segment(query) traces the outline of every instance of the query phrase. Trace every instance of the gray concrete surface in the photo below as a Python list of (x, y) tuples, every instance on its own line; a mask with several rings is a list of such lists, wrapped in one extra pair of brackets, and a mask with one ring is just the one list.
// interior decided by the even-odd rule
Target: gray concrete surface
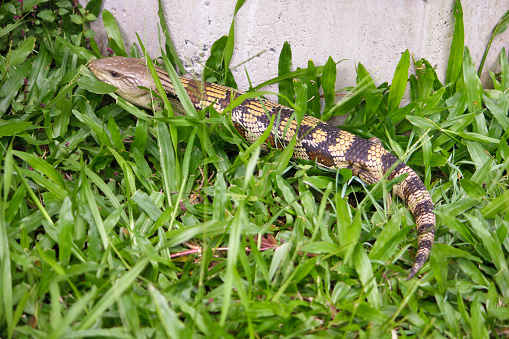
[[(312, 59), (316, 65), (323, 65), (330, 55), (336, 61), (344, 59), (337, 67), (338, 74), (337, 89), (355, 84), (355, 64), (361, 62), (371, 74), (377, 83), (390, 82), (401, 55), (407, 48), (416, 59), (423, 57), (436, 67), (440, 79), (444, 81), (454, 25), (453, 12), (454, 0), (393, 0), (361, 0), (357, 1), (339, 0), (324, 0), (320, 1), (298, 0), (271, 1), (247, 0), (235, 18), (235, 47), (232, 66), (248, 61), (233, 71), (240, 89), (248, 88), (245, 66), (254, 85), (276, 76), (279, 54), (284, 42), (288, 40), (292, 48), (294, 67), (306, 67), (308, 59)], [(189, 72), (200, 74), (213, 42), (228, 32), (237, 0), (161, 0), (170, 35), (179, 55)], [(137, 41), (135, 31), (139, 34), (151, 55), (156, 56), (159, 52), (161, 32), (158, 28), (158, 0), (105, 0), (103, 6), (114, 15), (119, 25), (127, 48)], [(509, 7), (509, 0), (463, 0), (465, 40), (477, 65), (479, 64), (493, 28)], [(495, 71), (499, 70), (498, 56), (503, 45), (509, 50), (509, 29), (494, 40), (485, 67)], [(102, 23), (100, 19), (93, 24), (94, 30), (100, 34)], [(482, 78), (484, 84), (489, 86), (489, 75), (485, 71)]]

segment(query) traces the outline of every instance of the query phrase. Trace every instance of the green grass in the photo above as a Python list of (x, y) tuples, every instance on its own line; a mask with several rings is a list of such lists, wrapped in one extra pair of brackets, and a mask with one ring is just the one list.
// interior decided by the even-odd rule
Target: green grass
[[(163, 112), (145, 112), (119, 98), (115, 103), (106, 94), (112, 89), (95, 81), (86, 66), (91, 57), (99, 57), (95, 42), (86, 24), (97, 16), (100, 1), (92, 1), (86, 9), (72, 17), (68, 1), (25, 1), (21, 9), (19, 1), (5, 2), (0, 10), (0, 82), (0, 167), (0, 338), (8, 337), (137, 337), (382, 337), (505, 337), (509, 331), (509, 227), (508, 158), (509, 64), (506, 50), (500, 52), (501, 73), (491, 73), (494, 89), (482, 89), (477, 68), (464, 44), (461, 3), (456, 2), (455, 27), (445, 85), (426, 60), (412, 60), (411, 50), (403, 53), (393, 78), (377, 87), (363, 65), (357, 64), (357, 81), (342, 100), (334, 104), (336, 72), (334, 60), (292, 71), (290, 47), (286, 44), (281, 53), (278, 77), (263, 84), (279, 82), (282, 99), (295, 108), (298, 121), (306, 113), (321, 117), (350, 113), (343, 128), (365, 138), (375, 136), (422, 177), (436, 204), (437, 234), (430, 258), (417, 278), (405, 281), (416, 252), (415, 223), (406, 206), (396, 197), (386, 204), (391, 181), (366, 187), (347, 170), (324, 172), (313, 164), (291, 159), (292, 147), (261, 153), (258, 145), (247, 145), (233, 129), (228, 117), (209, 109), (210, 119), (204, 119), (205, 112), (196, 112), (180, 91), (189, 116), (174, 118), (163, 94)], [(235, 31), (232, 24), (229, 35), (215, 42), (203, 77), (235, 87), (230, 64)], [(126, 51), (111, 14), (103, 12), (112, 50), (118, 55), (141, 56), (136, 49)], [(177, 77), (172, 66), (181, 66), (169, 40), (164, 55), (170, 76)], [(495, 27), (493, 37), (505, 30), (509, 18), (506, 14)], [(410, 103), (400, 106), (406, 87), (410, 85)], [(319, 88), (323, 91), (325, 110), (320, 110)]]

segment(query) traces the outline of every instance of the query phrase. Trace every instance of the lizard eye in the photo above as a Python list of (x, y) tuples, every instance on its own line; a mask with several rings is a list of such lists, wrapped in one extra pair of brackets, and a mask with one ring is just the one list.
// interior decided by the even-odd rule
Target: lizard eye
[(119, 76), (119, 74), (117, 72), (113, 71), (110, 72), (110, 73), (113, 78), (118, 78)]

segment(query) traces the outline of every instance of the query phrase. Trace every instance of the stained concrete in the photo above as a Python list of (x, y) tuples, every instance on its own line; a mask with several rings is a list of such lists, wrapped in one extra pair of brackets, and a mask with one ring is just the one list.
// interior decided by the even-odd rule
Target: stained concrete
[[(246, 69), (253, 84), (258, 84), (277, 75), (279, 53), (285, 41), (290, 43), (293, 56), (293, 67), (306, 67), (309, 59), (322, 66), (330, 55), (336, 61), (343, 60), (337, 67), (338, 74), (337, 89), (355, 85), (355, 67), (358, 62), (363, 64), (378, 84), (386, 81), (390, 83), (401, 53), (408, 49), (415, 59), (426, 58), (436, 69), (440, 79), (444, 81), (454, 25), (453, 16), (454, 0), (428, 0), (421, 1), (397, 0), (390, 1), (374, 0), (324, 0), (320, 1), (298, 0), (271, 1), (247, 0), (235, 17), (235, 44), (232, 66), (244, 63), (233, 71), (240, 89), (248, 88)], [(180, 58), (189, 72), (196, 74), (201, 73), (213, 42), (222, 36), (228, 34), (236, 2), (235, 0), (161, 0), (169, 32)], [(117, 20), (127, 49), (137, 40), (135, 33), (139, 33), (151, 56), (159, 55), (162, 33), (158, 26), (158, 0), (105, 0), (103, 7), (111, 12)], [(503, 15), (509, 8), (509, 0), (463, 0), (465, 42), (478, 66), (493, 29)], [(485, 67), (495, 71), (499, 70), (498, 56), (503, 45), (509, 48), (509, 29), (494, 39)], [(92, 25), (101, 38), (102, 21), (98, 20)], [(485, 69), (482, 79), (485, 86), (489, 86), (489, 75)], [(104, 49), (107, 42), (104, 38), (102, 44)], [(270, 89), (277, 92), (277, 86)]]

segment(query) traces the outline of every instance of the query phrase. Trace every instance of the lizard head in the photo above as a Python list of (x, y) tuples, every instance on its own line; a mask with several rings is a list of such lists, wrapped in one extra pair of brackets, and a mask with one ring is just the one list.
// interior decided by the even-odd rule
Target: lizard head
[(118, 88), (116, 93), (128, 101), (149, 109), (152, 101), (150, 91), (139, 87), (143, 87), (155, 90), (155, 86), (149, 71), (144, 60), (118, 56), (94, 60), (90, 63), (89, 68), (99, 80), (114, 86)]

